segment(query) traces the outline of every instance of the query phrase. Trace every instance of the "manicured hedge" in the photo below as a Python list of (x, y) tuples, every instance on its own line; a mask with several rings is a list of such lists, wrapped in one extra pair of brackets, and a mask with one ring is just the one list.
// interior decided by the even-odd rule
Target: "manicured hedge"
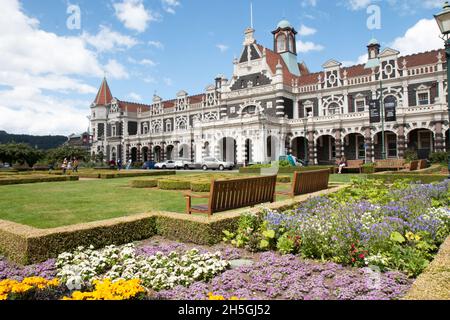
[(209, 192), (211, 187), (211, 182), (204, 182), (201, 181), (197, 182), (191, 182), (191, 191), (196, 192)]
[(397, 180), (406, 179), (408, 179), (414, 181), (421, 182), (425, 184), (433, 183), (434, 182), (438, 182), (446, 180), (449, 177), (445, 175), (430, 175), (408, 174), (399, 174), (395, 173), (397, 174), (372, 174), (367, 176), (368, 179), (377, 179), (382, 180), (386, 182), (391, 182), (391, 183)]
[(186, 218), (186, 215), (174, 215), (169, 214), (162, 216), (158, 216), (156, 220), (156, 226), (157, 234), (169, 239), (174, 240), (201, 245), (213, 245), (222, 241), (223, 235), (223, 230), (228, 230), (233, 231), (237, 229), (237, 224), (239, 220), (239, 215), (233, 215), (225, 218), (209, 220), (206, 218), (198, 218), (194, 217), (189, 219)]
[[(310, 171), (328, 169), (330, 170), (330, 173), (333, 173), (334, 167), (332, 166), (309, 166), (307, 167), (281, 167), (276, 171), (273, 173), (284, 174), (289, 174), (293, 173), (297, 171)], [(270, 168), (241, 168), (239, 169), (239, 173), (244, 174), (261, 174), (262, 170), (264, 170), (277, 169), (274, 167)]]
[(25, 184), (37, 183), (48, 182), (53, 182), (74, 181), (78, 181), (80, 177), (76, 176), (60, 176), (36, 177), (30, 176), (32, 177), (16, 177), (12, 178), (0, 179), (0, 185), (4, 185)]
[(239, 218), (239, 214), (218, 215), (212, 218), (172, 213), (149, 213), (134, 216), (118, 218), (109, 220), (44, 230), (0, 220), (0, 252), (11, 260), (21, 264), (35, 264), (56, 257), (62, 252), (74, 250), (78, 246), (88, 246), (92, 245), (97, 249), (111, 244), (120, 245), (150, 238), (157, 234), (175, 240), (202, 245), (218, 244), (222, 239), (222, 230), (235, 230)]
[(158, 181), (153, 179), (151, 180), (135, 180), (131, 181), (131, 187), (134, 188), (153, 188), (158, 186)]
[(291, 181), (291, 177), (289, 176), (277, 176), (277, 182), (280, 183), (290, 183)]
[(158, 188), (162, 190), (190, 190), (191, 188), (191, 182), (187, 180), (178, 180), (164, 179), (158, 181)]

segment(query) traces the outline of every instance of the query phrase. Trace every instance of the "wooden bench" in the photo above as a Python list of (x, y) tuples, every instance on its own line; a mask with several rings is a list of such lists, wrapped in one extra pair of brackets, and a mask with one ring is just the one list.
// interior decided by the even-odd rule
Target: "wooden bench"
[[(186, 204), (186, 211), (188, 214), (197, 213), (204, 213), (210, 216), (214, 213), (258, 205), (264, 203), (271, 203), (275, 202), (275, 194), (277, 175), (269, 176), (229, 180), (212, 180), (209, 195), (196, 195), (191, 193), (185, 194)], [(196, 205), (192, 206), (191, 198), (200, 198), (209, 199), (208, 204), (202, 205)]]
[(419, 161), (417, 160), (413, 160), (415, 161), (411, 161), (411, 163), (409, 165), (409, 171), (414, 171), (418, 170), (419, 166)]
[(405, 168), (405, 160), (401, 159), (389, 159), (387, 160), (376, 160), (375, 165), (375, 170), (385, 170), (394, 169), (398, 171), (399, 171)]
[(292, 197), (300, 195), (307, 194), (327, 189), (329, 181), (330, 170), (317, 170), (313, 171), (295, 172), (294, 175), (294, 180), (290, 191), (282, 192), (284, 191), (277, 192), (277, 195), (286, 195)]
[[(362, 167), (364, 164), (364, 160), (347, 160), (347, 166), (342, 168), (342, 171), (347, 170), (358, 170), (360, 174), (361, 172), (362, 174)], [(335, 172), (336, 174), (339, 170), (339, 167), (335, 167)], [(337, 160), (336, 164), (339, 166), (339, 162)]]
[(418, 170), (422, 170), (427, 168), (428, 167), (428, 163), (427, 160), (419, 160), (418, 169)]

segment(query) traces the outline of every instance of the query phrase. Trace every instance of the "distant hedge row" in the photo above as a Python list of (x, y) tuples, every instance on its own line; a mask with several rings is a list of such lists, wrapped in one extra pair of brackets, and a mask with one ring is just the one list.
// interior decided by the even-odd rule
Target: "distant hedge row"
[(0, 185), (4, 185), (27, 184), (36, 183), (49, 182), (53, 182), (74, 181), (78, 181), (80, 177), (76, 176), (46, 176), (32, 177), (34, 176), (29, 177), (23, 176), (25, 177), (20, 177), (14, 176), (16, 177), (0, 178)]
[(277, 167), (265, 168), (250, 168), (252, 167), (245, 168), (241, 168), (239, 169), (239, 173), (244, 174), (260, 174), (265, 171), (268, 170), (272, 170), (276, 171), (273, 173), (284, 174), (291, 174), (298, 171), (309, 171), (318, 170), (329, 169), (330, 173), (334, 173), (334, 167), (332, 166), (310, 166), (306, 167), (283, 167), (275, 168)]
[[(147, 180), (135, 180), (131, 181), (131, 188), (153, 188), (157, 187), (162, 190), (190, 190), (194, 192), (209, 192), (211, 187), (211, 181), (198, 180), (194, 181), (182, 179), (151, 179)], [(282, 183), (290, 183), (292, 179), (288, 176), (277, 176), (277, 182)], [(238, 178), (237, 176), (232, 178)]]
[(445, 180), (449, 177), (446, 175), (423, 175), (411, 173), (397, 173), (393, 174), (371, 174), (366, 177), (369, 179), (373, 179), (382, 180), (386, 182), (390, 182), (391, 183), (397, 180), (407, 179), (412, 181), (419, 182), (426, 184), (429, 184), (435, 182), (440, 182)]
[[(106, 173), (101, 171), (89, 171), (85, 172), (81, 171), (77, 173), (67, 172), (67, 176), (75, 175), (81, 178), (103, 179), (126, 178), (135, 177), (160, 176), (175, 175), (177, 171), (152, 171), (130, 172), (123, 171), (111, 172)], [(57, 175), (63, 175), (62, 171), (55, 171), (50, 174)]]

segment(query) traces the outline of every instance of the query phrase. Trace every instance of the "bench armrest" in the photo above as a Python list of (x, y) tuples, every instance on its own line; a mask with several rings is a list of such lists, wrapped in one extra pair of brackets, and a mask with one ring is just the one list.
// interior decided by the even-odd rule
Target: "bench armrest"
[(194, 198), (201, 199), (207, 199), (211, 196), (210, 195), (209, 193), (205, 195), (201, 195), (190, 193), (184, 193), (184, 197)]

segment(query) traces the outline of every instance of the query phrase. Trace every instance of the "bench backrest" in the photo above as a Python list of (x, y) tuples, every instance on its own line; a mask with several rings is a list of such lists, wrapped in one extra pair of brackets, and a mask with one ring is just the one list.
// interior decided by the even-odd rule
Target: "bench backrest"
[(273, 176), (269, 176), (229, 180), (212, 180), (209, 203), (209, 209), (211, 213), (226, 211), (260, 204), (270, 202), (274, 202), (275, 198), (275, 193), (277, 178), (276, 174)]
[(410, 169), (408, 170), (413, 171), (414, 171), (418, 170), (419, 166), (419, 161), (417, 160), (413, 161), (410, 164)]
[(386, 160), (376, 160), (375, 165), (377, 167), (381, 167), (385, 168), (386, 167), (399, 168), (404, 166), (405, 164), (405, 160), (401, 159), (390, 159)]
[(418, 168), (419, 170), (426, 169), (428, 165), (427, 160), (419, 160)]
[(348, 160), (347, 163), (348, 167), (360, 167), (360, 166), (364, 165), (364, 160)]
[(328, 188), (328, 185), (330, 172), (327, 168), (327, 170), (320, 170), (299, 172), (295, 172), (293, 185), (291, 193), (295, 196), (300, 195), (307, 194), (323, 190)]

